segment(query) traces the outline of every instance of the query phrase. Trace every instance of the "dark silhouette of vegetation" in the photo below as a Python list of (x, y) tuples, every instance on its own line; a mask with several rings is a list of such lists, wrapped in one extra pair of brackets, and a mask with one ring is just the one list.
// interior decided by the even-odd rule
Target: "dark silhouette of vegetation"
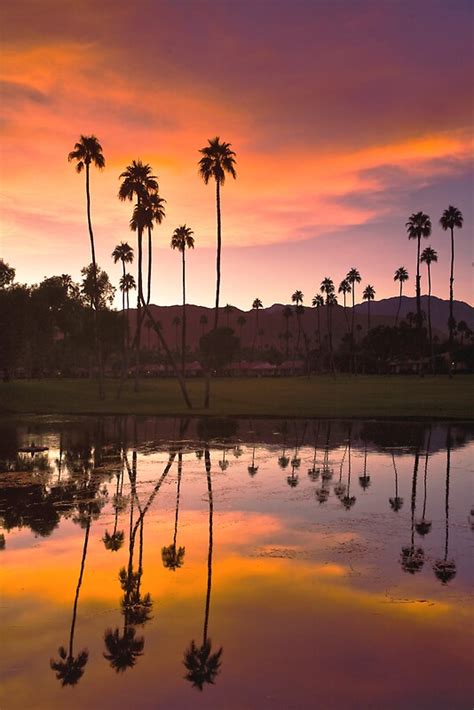
[(175, 229), (171, 241), (171, 249), (178, 249), (181, 254), (182, 260), (182, 290), (183, 294), (182, 311), (182, 341), (181, 345), (182, 351), (181, 355), (182, 359), (182, 368), (183, 376), (185, 373), (186, 349), (186, 271), (185, 250), (190, 248), (194, 249), (194, 242), (193, 231), (185, 225), (183, 225)]
[(451, 205), (450, 205), (443, 213), (440, 219), (440, 224), (443, 230), (450, 230), (451, 240), (451, 254), (450, 277), (450, 308), (448, 324), (449, 330), (449, 344), (452, 348), (454, 337), (455, 320), (453, 311), (454, 289), (454, 262), (455, 258), (454, 239), (454, 228), (460, 229), (462, 228), (464, 219), (461, 211), (457, 208)]
[(402, 297), (403, 283), (409, 279), (409, 274), (405, 267), (402, 266), (397, 269), (394, 276), (394, 281), (398, 281), (400, 285), (399, 294), (399, 300), (397, 312), (395, 322), (396, 327), (398, 323), (401, 306), (402, 301)]

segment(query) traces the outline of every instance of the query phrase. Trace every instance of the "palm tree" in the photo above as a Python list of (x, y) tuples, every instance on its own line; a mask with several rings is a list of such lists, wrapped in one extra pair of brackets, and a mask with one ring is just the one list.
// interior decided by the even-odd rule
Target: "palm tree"
[(359, 484), (365, 492), (369, 487), (371, 482), (371, 478), (367, 473), (367, 442), (368, 441), (364, 440), (364, 458), (363, 475), (359, 477)]
[(355, 353), (354, 328), (355, 320), (355, 284), (361, 282), (361, 276), (358, 270), (354, 267), (352, 267), (347, 274), (346, 279), (351, 286), (352, 292), (352, 301), (351, 324), (351, 339), (352, 361), (352, 370), (355, 371), (355, 361), (354, 357)]
[(146, 304), (150, 304), (151, 294), (152, 260), (152, 237), (153, 223), (160, 225), (165, 217), (165, 206), (166, 200), (160, 197), (157, 191), (152, 191), (147, 195), (146, 206), (150, 218), (147, 222), (148, 244), (148, 263), (147, 286)]
[(119, 287), (122, 292), (123, 296), (123, 301), (125, 305), (126, 311), (126, 331), (127, 345), (129, 345), (129, 310), (130, 306), (129, 299), (129, 294), (130, 290), (136, 289), (136, 284), (135, 279), (132, 274), (128, 273), (121, 277), (119, 283)]
[(406, 225), (408, 239), (417, 239), (417, 258), (416, 281), (416, 293), (417, 315), (417, 321), (418, 329), (421, 330), (422, 323), (421, 306), (421, 289), (420, 260), (421, 238), (428, 238), (431, 233), (431, 221), (428, 215), (420, 211), (411, 215)]
[(140, 309), (145, 303), (143, 292), (143, 276), (142, 272), (143, 252), (142, 238), (144, 229), (153, 228), (154, 217), (146, 206), (150, 194), (158, 191), (158, 184), (156, 176), (152, 174), (152, 169), (150, 165), (135, 160), (118, 176), (122, 181), (118, 193), (119, 201), (132, 201), (136, 198), (136, 204), (130, 224), (130, 228), (138, 234), (138, 263), (137, 272), (138, 278), (137, 301), (137, 323), (135, 340), (136, 350), (136, 364), (135, 391), (138, 391), (138, 381), (140, 361), (140, 350), (141, 328), (142, 319)]
[(319, 294), (318, 294), (313, 297), (312, 302), (312, 306), (316, 308), (317, 316), (317, 332), (318, 338), (317, 338), (319, 346), (321, 343), (321, 335), (320, 312), (320, 308), (324, 305), (324, 301), (323, 297)]
[(296, 353), (298, 353), (301, 333), (301, 315), (304, 314), (304, 310), (302, 306), (304, 295), (300, 290), (296, 290), (292, 295), (291, 299), (296, 306), (295, 310), (297, 319), (298, 331), (297, 336)]
[(213, 684), (220, 670), (222, 651), (222, 647), (216, 652), (212, 653), (212, 645), (208, 635), (212, 580), (213, 532), (213, 498), (211, 474), (211, 461), (209, 448), (206, 446), (204, 455), (207, 481), (209, 508), (209, 541), (207, 567), (207, 587), (204, 620), (202, 645), (198, 647), (193, 639), (189, 647), (185, 652), (183, 662), (187, 672), (185, 678), (201, 691), (206, 683)]
[(171, 545), (162, 548), (162, 561), (165, 568), (174, 571), (177, 569), (181, 568), (184, 562), (185, 551), (185, 547), (177, 547), (178, 520), (179, 516), (180, 493), (182, 474), (182, 454), (181, 450), (178, 454), (177, 494), (176, 500), (174, 532), (173, 541)]
[(62, 686), (69, 685), (76, 685), (82, 676), (88, 659), (88, 653), (87, 649), (83, 649), (77, 656), (74, 656), (74, 637), (78, 603), (83, 577), (87, 552), (89, 536), (92, 519), (91, 503), (87, 510), (87, 516), (81, 562), (79, 576), (74, 599), (72, 619), (69, 638), (68, 651), (62, 645), (58, 650), (60, 658), (58, 661), (50, 660), (50, 668), (56, 672), (56, 678), (61, 681)]
[(345, 509), (349, 511), (356, 503), (356, 497), (350, 495), (351, 475), (351, 446), (352, 424), (349, 424), (348, 439), (347, 445), (348, 459), (348, 474), (347, 489), (345, 493), (341, 498), (341, 501)]
[[(112, 257), (115, 263), (122, 261), (122, 280), (126, 275), (126, 270), (125, 263), (133, 263), (133, 249), (127, 242), (122, 242), (115, 247), (112, 253)], [(121, 289), (122, 291), (122, 312), (123, 334), (123, 343), (125, 348), (127, 328), (128, 330), (128, 313), (126, 313), (125, 303), (126, 295), (125, 291)]]
[(224, 184), (227, 174), (231, 175), (235, 180), (237, 176), (235, 168), (235, 152), (231, 150), (231, 143), (221, 142), (219, 136), (213, 139), (208, 141), (208, 145), (198, 151), (203, 155), (198, 164), (199, 166), (199, 172), (206, 185), (208, 184), (210, 179), (214, 179), (216, 184), (217, 239), (216, 274), (216, 296), (215, 307), (214, 328), (217, 328), (218, 322), (219, 297), (220, 293), (221, 269), (221, 221), (220, 188)]
[(288, 360), (289, 354), (289, 340), (290, 336), (289, 331), (289, 319), (293, 316), (293, 312), (290, 306), (286, 305), (283, 309), (282, 314), (285, 319), (286, 323), (285, 337), (286, 343), (286, 357)]
[(186, 342), (186, 287), (185, 264), (185, 250), (190, 248), (194, 249), (194, 242), (193, 231), (185, 225), (183, 225), (175, 229), (171, 241), (171, 249), (177, 249), (181, 252), (182, 260), (182, 286), (183, 294), (182, 317), (182, 371), (184, 376), (185, 370)]
[(449, 540), (449, 501), (450, 479), (451, 453), (451, 427), (448, 425), (446, 447), (446, 477), (445, 500), (445, 547), (443, 559), (437, 559), (433, 567), (434, 572), (437, 578), (445, 585), (456, 576), (456, 563), (452, 560), (448, 560)]
[(326, 294), (327, 318), (327, 323), (328, 337), (331, 365), (332, 369), (334, 370), (332, 335), (332, 307), (337, 303), (337, 299), (335, 295), (335, 289), (334, 282), (329, 277), (325, 277), (321, 283), (320, 289), (321, 293)]
[(118, 673), (122, 673), (128, 668), (134, 667), (139, 657), (143, 655), (144, 641), (144, 637), (136, 637), (136, 629), (132, 626), (125, 626), (122, 636), (119, 628), (106, 630), (104, 637), (107, 653), (103, 653), (104, 658), (109, 661), (112, 668)]
[(446, 209), (445, 209), (440, 219), (440, 225), (444, 231), (450, 230), (451, 236), (451, 256), (450, 279), (450, 312), (448, 326), (449, 324), (449, 341), (451, 347), (453, 343), (453, 335), (455, 323), (453, 309), (453, 295), (454, 273), (454, 228), (462, 229), (463, 225), (463, 216), (461, 211), (457, 208), (451, 205)]
[(96, 136), (92, 135), (88, 136), (81, 135), (79, 141), (75, 144), (74, 148), (68, 155), (68, 162), (76, 161), (76, 172), (81, 173), (85, 168), (85, 178), (87, 218), (90, 242), (93, 278), (94, 326), (94, 341), (99, 373), (99, 394), (100, 398), (104, 398), (103, 383), (103, 372), (101, 339), (99, 336), (97, 319), (98, 303), (97, 268), (95, 252), (94, 236), (92, 227), (91, 214), (90, 181), (90, 168), (91, 164), (101, 170), (105, 167), (105, 159), (102, 151), (102, 147)]
[(263, 306), (262, 302), (259, 298), (255, 298), (252, 304), (252, 309), (255, 311), (256, 315), (255, 327), (255, 331), (252, 349), (254, 350), (255, 348), (256, 338), (258, 333), (259, 317), (259, 310), (264, 307)]
[(368, 331), (370, 331), (370, 304), (373, 299), (374, 301), (375, 295), (375, 290), (373, 286), (369, 285), (367, 285), (363, 293), (363, 299), (367, 301), (368, 303)]
[(431, 263), (434, 263), (438, 261), (438, 256), (436, 251), (430, 246), (424, 249), (421, 255), (420, 260), (421, 262), (426, 263), (428, 272), (428, 326), (430, 346), (431, 360), (432, 368), (434, 368), (433, 353), (433, 340), (432, 335), (431, 312), (430, 305), (431, 307)]
[(346, 322), (348, 328), (348, 319), (346, 307), (346, 295), (351, 292), (352, 288), (346, 277), (341, 282), (338, 288), (338, 292), (343, 294), (344, 311), (344, 315)]
[(394, 281), (399, 281), (400, 285), (399, 298), (399, 302), (396, 317), (395, 326), (397, 326), (402, 300), (402, 293), (403, 283), (409, 279), (409, 274), (404, 266), (398, 268), (395, 272), (394, 277)]
[(116, 474), (117, 481), (116, 488), (116, 492), (114, 496), (113, 505), (115, 512), (113, 532), (111, 534), (107, 531), (104, 533), (103, 542), (106, 549), (112, 551), (116, 552), (123, 546), (124, 538), (124, 531), (120, 530), (117, 530), (118, 522), (118, 515), (119, 511), (122, 507), (122, 502), (121, 485), (123, 485), (123, 462), (122, 464), (122, 472)]

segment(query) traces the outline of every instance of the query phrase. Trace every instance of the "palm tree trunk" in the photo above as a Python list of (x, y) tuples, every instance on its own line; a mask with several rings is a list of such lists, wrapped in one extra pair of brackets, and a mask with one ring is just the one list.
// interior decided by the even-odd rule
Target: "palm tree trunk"
[(429, 339), (430, 347), (431, 367), (431, 371), (434, 372), (434, 366), (433, 343), (432, 333), (431, 312), (431, 308), (430, 310), (431, 302), (431, 272), (430, 265), (428, 262), (427, 266), (428, 270), (428, 321)]
[(415, 457), (413, 475), (412, 484), (411, 507), (411, 548), (413, 551), (414, 547), (415, 518), (416, 502), (417, 479), (419, 464), (419, 450), (418, 445), (415, 452)]
[(147, 297), (146, 302), (148, 306), (151, 298), (151, 287), (152, 265), (152, 236), (150, 227), (148, 227), (148, 267), (147, 290)]
[(446, 561), (448, 556), (449, 538), (449, 501), (450, 479), (451, 453), (451, 429), (449, 425), (447, 433), (446, 452), (446, 481), (445, 504), (445, 553), (444, 560)]
[(179, 511), (180, 497), (180, 491), (182, 475), (182, 454), (181, 450), (178, 454), (178, 465), (177, 488), (177, 493), (175, 515), (175, 523), (174, 530), (173, 545), (176, 556), (176, 549), (178, 526)]
[(85, 535), (79, 577), (74, 599), (72, 620), (69, 641), (69, 658), (73, 657), (73, 647), (74, 635), (77, 613), (77, 607), (83, 576), (85, 565), (91, 521), (91, 506), (89, 506), (88, 520)]
[(207, 566), (208, 570), (207, 579), (207, 587), (204, 622), (203, 633), (203, 646), (206, 644), (208, 632), (208, 628), (211, 596), (212, 576), (213, 539), (213, 497), (211, 475), (211, 468), (210, 453), (207, 447), (205, 450), (205, 461), (207, 481), (209, 508), (209, 538), (208, 559)]
[(370, 331), (370, 298), (368, 301), (368, 331)]
[(90, 179), (90, 165), (86, 162), (86, 193), (87, 215), (93, 270), (93, 287), (94, 293), (93, 300), (94, 304), (93, 313), (93, 329), (94, 347), (96, 355), (98, 368), (99, 392), (100, 399), (104, 399), (103, 369), (102, 356), (102, 344), (98, 332), (98, 295), (97, 272), (94, 238), (91, 217)]
[(182, 254), (182, 284), (183, 294), (182, 317), (182, 370), (183, 378), (185, 375), (185, 364), (186, 342), (186, 291), (185, 260), (185, 251), (183, 247)]
[(397, 327), (399, 316), (401, 308), (402, 298), (402, 281), (400, 281), (399, 301), (396, 317), (395, 323), (395, 327)]
[(355, 280), (352, 284), (352, 301), (351, 334), (351, 349), (352, 371), (354, 375), (355, 369), (355, 350), (354, 335), (355, 313)]
[(454, 227), (450, 227), (451, 235), (451, 255), (450, 278), (450, 297), (449, 320), (449, 344), (451, 348), (453, 344), (454, 319), (453, 310), (453, 294), (454, 272)]
[(219, 180), (216, 180), (216, 201), (217, 223), (217, 243), (216, 266), (216, 299), (215, 304), (214, 327), (215, 329), (218, 325), (219, 309), (220, 281), (221, 281), (221, 219), (220, 196), (220, 184)]
[(420, 257), (421, 239), (420, 235), (417, 240), (417, 260), (416, 283), (416, 297), (417, 319), (417, 324), (419, 332), (421, 331), (422, 320), (421, 317), (421, 286), (420, 263)]
[(347, 312), (346, 303), (346, 293), (344, 290), (343, 294), (344, 310), (344, 315), (346, 323), (347, 329), (349, 329), (349, 325)]
[[(143, 293), (142, 264), (143, 258), (143, 231), (141, 227), (138, 227), (138, 277), (137, 302), (135, 348), (136, 346), (135, 373), (135, 380), (134, 389), (138, 393), (139, 385), (140, 355), (142, 319), (141, 308), (145, 303)], [(140, 199), (138, 196), (137, 204), (140, 204)]]

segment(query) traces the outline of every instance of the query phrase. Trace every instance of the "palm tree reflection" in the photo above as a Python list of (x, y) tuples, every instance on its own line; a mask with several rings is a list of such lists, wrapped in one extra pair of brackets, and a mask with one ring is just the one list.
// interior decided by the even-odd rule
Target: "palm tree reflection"
[(312, 482), (316, 482), (319, 478), (320, 472), (316, 465), (317, 461), (317, 448), (319, 436), (320, 428), (320, 421), (318, 421), (317, 429), (315, 433), (314, 448), (314, 453), (313, 458), (312, 467), (308, 469), (308, 476)]
[(446, 478), (445, 501), (445, 543), (444, 558), (436, 560), (433, 567), (434, 572), (436, 576), (444, 585), (451, 581), (456, 576), (457, 570), (454, 560), (448, 560), (449, 538), (449, 505), (451, 450), (451, 427), (449, 426), (447, 431), (446, 452)]
[(424, 536), (430, 532), (432, 526), (432, 522), (426, 519), (427, 487), (427, 481), (428, 467), (430, 452), (431, 430), (431, 424), (428, 430), (428, 436), (425, 456), (424, 477), (424, 491), (423, 502), (422, 517), (416, 524), (416, 530), (419, 535)]
[(179, 517), (180, 492), (182, 476), (182, 452), (180, 451), (178, 454), (177, 494), (176, 501), (174, 535), (172, 544), (162, 548), (162, 561), (165, 568), (174, 571), (180, 568), (184, 563), (185, 547), (177, 547), (178, 521)]
[(119, 513), (125, 509), (126, 505), (126, 501), (123, 496), (123, 480), (124, 474), (123, 463), (123, 455), (121, 472), (116, 474), (117, 481), (115, 494), (113, 500), (113, 507), (115, 511), (114, 524), (113, 532), (111, 534), (106, 530), (103, 538), (103, 542), (106, 549), (112, 551), (118, 551), (123, 546), (125, 534), (123, 530), (117, 530)]
[(209, 534), (207, 588), (202, 642), (201, 646), (197, 646), (196, 641), (192, 640), (189, 647), (185, 652), (183, 662), (187, 672), (185, 678), (196, 688), (202, 691), (205, 684), (213, 684), (220, 670), (223, 647), (212, 653), (212, 644), (208, 634), (212, 579), (213, 533), (213, 502), (210, 452), (206, 446), (205, 453), (205, 461), (208, 491), (209, 511)]
[(414, 541), (415, 525), (416, 495), (417, 479), (419, 464), (419, 449), (417, 444), (415, 454), (414, 467), (412, 483), (411, 508), (411, 538), (410, 545), (402, 548), (401, 557), (400, 562), (403, 570), (411, 574), (415, 574), (421, 570), (424, 564), (424, 550), (420, 547), (416, 547)]
[(394, 512), (398, 512), (402, 508), (404, 500), (398, 494), (398, 473), (395, 461), (393, 450), (391, 451), (392, 460), (395, 476), (395, 496), (390, 498), (389, 499), (390, 506)]
[(367, 475), (367, 442), (368, 441), (364, 440), (364, 462), (363, 475), (359, 477), (359, 484), (365, 492), (371, 483), (370, 476)]
[(351, 477), (351, 444), (352, 424), (349, 424), (348, 439), (347, 447), (348, 455), (348, 470), (347, 489), (344, 495), (342, 496), (341, 501), (343, 505), (346, 510), (350, 510), (354, 506), (356, 502), (356, 497), (350, 495)]
[(56, 662), (51, 658), (50, 663), (51, 669), (56, 672), (56, 678), (60, 681), (62, 686), (71, 685), (76, 685), (83, 675), (88, 659), (88, 650), (84, 649), (74, 656), (74, 637), (77, 614), (77, 609), (84, 571), (90, 530), (92, 518), (91, 504), (89, 504), (83, 547), (79, 576), (74, 599), (72, 619), (70, 631), (68, 650), (62, 645), (58, 650), (59, 658)]

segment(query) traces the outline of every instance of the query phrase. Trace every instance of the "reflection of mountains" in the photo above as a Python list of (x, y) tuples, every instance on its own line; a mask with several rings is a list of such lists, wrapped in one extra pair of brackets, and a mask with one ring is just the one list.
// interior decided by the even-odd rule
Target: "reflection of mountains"
[[(321, 429), (321, 436), (326, 437), (327, 430), (330, 425), (329, 449), (344, 447), (347, 441), (348, 420), (338, 420), (268, 419), (253, 419), (223, 418), (189, 419), (185, 438), (180, 435), (180, 418), (131, 417), (84, 417), (61, 419), (54, 423), (37, 421), (30, 424), (0, 421), (0, 472), (17, 468), (18, 449), (31, 441), (57, 447), (58, 435), (64, 450), (84, 451), (94, 455), (93, 451), (100, 450), (101, 460), (100, 464), (103, 470), (117, 462), (117, 452), (122, 447), (130, 448), (135, 447), (144, 454), (168, 449), (171, 443), (178, 443), (185, 449), (202, 449), (204, 441), (231, 445), (246, 444), (262, 447), (280, 446), (284, 440), (289, 446), (312, 446), (314, 439), (314, 428), (319, 425)], [(426, 440), (428, 428), (431, 427), (431, 452), (445, 450), (447, 424), (443, 422), (386, 420), (353, 420), (352, 425), (352, 445), (354, 449), (365, 449), (381, 451), (389, 449), (400, 453), (413, 451)], [(456, 422), (451, 424), (452, 451), (464, 446), (474, 439), (474, 422)]]

